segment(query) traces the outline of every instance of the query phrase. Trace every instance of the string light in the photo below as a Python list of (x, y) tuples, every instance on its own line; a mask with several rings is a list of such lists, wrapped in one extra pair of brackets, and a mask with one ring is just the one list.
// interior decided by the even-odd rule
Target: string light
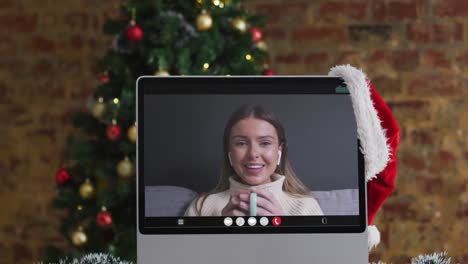
[(209, 70), (207, 69), (211, 66), (207, 63), (204, 63), (203, 65), (203, 69), (204, 71)]
[(213, 1), (213, 5), (218, 6), (220, 5), (220, 1), (218, 0), (213, 0), (212, 3)]
[(248, 53), (245, 57), (247, 61), (248, 59), (248, 61), (252, 60), (252, 56), (249, 54)]
[(99, 97), (98, 100), (99, 103), (103, 103), (104, 100), (103, 97)]
[(83, 209), (82, 205), (78, 205), (77, 208), (78, 211), (81, 211)]
[(221, 8), (225, 7), (224, 6), (223, 2), (222, 4), (221, 2), (218, 7)]
[(114, 104), (118, 104), (119, 103), (119, 99), (118, 98), (114, 98), (113, 100)]

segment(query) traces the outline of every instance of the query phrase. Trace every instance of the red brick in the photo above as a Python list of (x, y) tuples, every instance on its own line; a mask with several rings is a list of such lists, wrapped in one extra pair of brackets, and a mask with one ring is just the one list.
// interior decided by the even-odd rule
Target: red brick
[(281, 54), (275, 57), (275, 62), (280, 63), (290, 64), (294, 64), (299, 63), (301, 56), (300, 56), (296, 53), (289, 53), (287, 54)]
[(15, 7), (17, 2), (14, 0), (0, 0), (0, 9), (5, 9)]
[(285, 38), (285, 32), (284, 30), (285, 29), (268, 27), (263, 30), (263, 38), (265, 39), (272, 40), (270, 39), (280, 40)]
[(355, 1), (351, 2), (342, 0), (340, 1), (324, 1), (320, 6), (318, 10), (319, 19), (322, 18), (328, 21), (334, 21), (341, 18), (353, 20), (361, 20), (365, 19), (367, 8), (367, 1)]
[(33, 253), (32, 253), (30, 248), (27, 247), (27, 246), (20, 243), (15, 243), (13, 246), (13, 251), (14, 259), (15, 263), (19, 263), (23, 261), (27, 261), (32, 259), (33, 257)]
[(304, 61), (305, 64), (318, 64), (316, 63), (323, 64), (328, 64), (329, 57), (328, 53), (322, 52), (311, 52), (313, 53), (309, 53), (305, 56)]
[(424, 130), (415, 130), (417, 131), (412, 131), (410, 135), (411, 135), (411, 141), (413, 144), (424, 145), (430, 145), (434, 144), (434, 140), (432, 131)]
[(398, 219), (398, 221), (405, 220), (415, 220), (418, 215), (417, 211), (413, 208), (412, 207), (414, 201), (413, 200), (415, 199), (401, 199), (390, 203), (384, 203), (382, 207), (382, 208), (385, 212), (386, 217), (390, 218), (388, 220)]
[(444, 183), (442, 178), (440, 177), (434, 177), (418, 175), (415, 178), (418, 184), (417, 183), (418, 188), (424, 191), (425, 193), (429, 194), (440, 193), (442, 189)]
[(468, 51), (462, 51), (464, 52), (460, 52), (455, 58), (455, 61), (459, 66), (468, 67)]
[(342, 51), (344, 52), (340, 52), (337, 54), (338, 56), (334, 64), (336, 65), (343, 64), (349, 64), (353, 65), (357, 67), (363, 63), (363, 61), (359, 52), (355, 51)]
[(403, 123), (410, 120), (414, 122), (414, 121), (423, 120), (425, 121), (430, 120), (431, 116), (429, 109), (430, 105), (428, 102), (416, 100), (408, 101), (388, 102), (387, 104), (392, 111), (396, 119), (399, 123)]
[(255, 6), (255, 13), (257, 14), (266, 16), (268, 23), (276, 24), (289, 19), (291, 20), (296, 19), (296, 21), (300, 21), (301, 16), (305, 16), (304, 11), (307, 7), (307, 3), (296, 3), (284, 2), (282, 3), (261, 3)]
[(397, 70), (406, 71), (411, 71), (418, 67), (419, 65), (419, 52), (416, 50), (398, 50), (393, 52), (392, 57), (392, 63), (393, 67)]
[(451, 65), (450, 59), (448, 59), (446, 54), (445, 53), (441, 51), (431, 50), (426, 50), (423, 55), (424, 63), (426, 67), (433, 68), (449, 68)]
[(85, 12), (73, 12), (64, 15), (64, 24), (71, 28), (72, 29), (76, 29), (80, 31), (85, 31), (89, 30), (96, 31), (100, 31), (100, 27), (99, 18), (95, 15), (90, 14)]
[(33, 50), (37, 52), (42, 52), (46, 53), (51, 52), (55, 50), (55, 43), (51, 40), (42, 36), (37, 35), (33, 37), (31, 41), (32, 47)]
[(445, 172), (449, 170), (453, 167), (455, 158), (455, 156), (451, 153), (447, 151), (440, 151), (436, 153), (431, 157), (430, 167), (429, 165), (429, 171), (436, 174), (441, 174), (439, 173)]
[(54, 74), (53, 69), (54, 71), (53, 66), (51, 62), (46, 60), (40, 60), (35, 62), (32, 68), (32, 71), (35, 75), (40, 76), (46, 76)]
[(455, 75), (435, 75), (421, 75), (412, 80), (408, 84), (408, 94), (411, 95), (425, 96), (428, 95), (453, 96), (461, 93), (464, 88), (459, 77)]
[(468, 16), (468, 1), (464, 0), (443, 0), (445, 1), (441, 1), (437, 2), (440, 4), (434, 6), (434, 13), (438, 16), (445, 17), (464, 16)]
[(83, 36), (78, 34), (73, 34), (75, 35), (72, 35), (70, 40), (71, 46), (74, 50), (80, 50), (84, 47), (84, 43)]
[(384, 21), (390, 20), (395, 21), (408, 20), (412, 20), (416, 19), (421, 16), (418, 11), (423, 9), (424, 1), (418, 1), (392, 0), (388, 1), (374, 0), (371, 7), (372, 9), (372, 16), (374, 20), (379, 21)]
[[(468, 204), (465, 204), (459, 203), (456, 213), (457, 218), (463, 219), (461, 218), (467, 218), (468, 216)], [(467, 263), (465, 262), (458, 262), (461, 263)], [(468, 254), (467, 256), (467, 262), (468, 260)]]
[(24, 33), (30, 33), (36, 30), (38, 21), (38, 14), (28, 14), (22, 13), (20, 14), (8, 14), (0, 15), (0, 32), (5, 31), (14, 32), (15, 34)]
[(15, 54), (17, 50), (17, 43), (16, 43), (12, 40), (10, 36), (2, 36), (0, 39), (0, 53), (5, 54)]
[(377, 77), (372, 79), (372, 83), (376, 88), (382, 96), (401, 94), (402, 90), (401, 84), (401, 80), (398, 78), (391, 78), (383, 76), (382, 76)]
[(391, 51), (385, 50), (376, 50), (372, 52), (371, 52), (369, 56), (368, 57), (368, 62), (369, 64), (384, 63), (389, 63), (390, 61), (390, 55)]
[(463, 25), (459, 23), (455, 23), (435, 24), (412, 23), (407, 25), (407, 36), (409, 40), (418, 43), (451, 43), (456, 42), (463, 41), (464, 38), (463, 33)]
[(426, 168), (426, 163), (424, 159), (419, 157), (413, 156), (407, 156), (402, 159), (403, 164), (407, 167), (416, 171), (420, 171)]
[(463, 24), (459, 23), (457, 23), (455, 24), (454, 33), (454, 40), (457, 41), (463, 41), (464, 39), (464, 29)]
[(346, 41), (347, 37), (346, 31), (343, 27), (325, 26), (319, 27), (311, 27), (295, 29), (292, 33), (292, 41), (302, 41), (323, 42), (339, 42)]

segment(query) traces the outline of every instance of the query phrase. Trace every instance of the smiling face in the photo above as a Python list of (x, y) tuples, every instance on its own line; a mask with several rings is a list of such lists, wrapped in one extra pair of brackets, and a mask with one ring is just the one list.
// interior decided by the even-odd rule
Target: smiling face
[(263, 120), (250, 117), (239, 121), (232, 127), (229, 139), (229, 146), (230, 158), (232, 163), (232, 167), (243, 183), (249, 185), (258, 185), (271, 182), (271, 176), (275, 171), (278, 161), (281, 148), (275, 127), (268, 122)]

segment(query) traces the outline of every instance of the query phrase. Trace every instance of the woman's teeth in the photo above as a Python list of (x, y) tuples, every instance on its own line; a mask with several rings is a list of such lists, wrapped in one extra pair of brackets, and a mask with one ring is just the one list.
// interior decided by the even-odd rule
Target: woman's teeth
[(252, 169), (258, 169), (263, 167), (265, 165), (246, 165), (247, 168)]

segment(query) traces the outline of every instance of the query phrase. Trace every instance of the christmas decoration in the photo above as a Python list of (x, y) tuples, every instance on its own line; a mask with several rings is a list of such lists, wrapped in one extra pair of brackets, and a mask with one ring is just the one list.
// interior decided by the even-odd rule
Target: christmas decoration
[(136, 22), (131, 22), (127, 29), (125, 33), (126, 38), (133, 42), (137, 42), (141, 40), (143, 36), (143, 31), (139, 26), (134, 23)]
[(77, 228), (77, 230), (72, 233), (71, 238), (73, 245), (80, 247), (87, 243), (87, 236), (85, 232), (83, 230), (81, 226)]
[[(143, 0), (133, 1), (127, 0), (122, 3), (119, 15), (105, 21), (103, 31), (112, 42), (112, 46), (105, 52), (97, 64), (98, 70), (95, 92), (88, 98), (86, 112), (76, 112), (73, 116), (73, 123), (76, 129), (67, 139), (63, 158), (69, 172), (73, 171), (72, 177), (65, 183), (66, 189), (57, 181), (58, 192), (53, 204), (62, 211), (67, 211), (62, 220), (60, 230), (76, 230), (77, 226), (86, 224), (87, 243), (80, 247), (72, 243), (69, 247), (75, 257), (91, 251), (105, 251), (135, 262), (136, 254), (135, 241), (131, 239), (136, 229), (134, 204), (136, 204), (135, 171), (137, 129), (134, 125), (136, 96), (134, 86), (139, 76), (148, 75), (166, 76), (170, 74), (187, 75), (261, 75), (264, 69), (263, 64), (268, 55), (260, 46), (262, 41), (255, 43), (249, 40), (251, 32), (240, 35), (238, 29), (244, 32), (250, 27), (256, 27), (261, 33), (264, 19), (245, 10), (239, 1), (222, 0), (194, 1)], [(96, 220), (99, 210), (94, 209), (103, 204), (112, 209), (112, 230), (98, 227)], [(54, 247), (44, 263), (55, 263), (60, 254), (67, 254), (61, 249)], [(85, 182), (83, 176), (90, 179)]]
[(87, 180), (80, 186), (79, 191), (80, 197), (86, 200), (92, 198), (94, 194), (94, 188), (89, 179), (85, 179)]
[(396, 150), (399, 143), (399, 128), (389, 108), (378, 94), (363, 72), (349, 65), (334, 66), (330, 71), (328, 75), (340, 77), (344, 80), (350, 93), (357, 125), (358, 137), (362, 146), (365, 163), (365, 174), (367, 185), (367, 198), (368, 226), (368, 234), (369, 238), (368, 243), (369, 250), (378, 244), (380, 240), (380, 235), (376, 227), (371, 225), (374, 216), (380, 207), (393, 190), (397, 167), (396, 160)]
[(117, 164), (117, 171), (118, 175), (122, 178), (128, 178), (133, 175), (134, 175), (134, 167), (132, 163), (127, 156)]
[[(59, 260), (58, 264), (86, 264), (97, 263), (120, 264), (132, 264), (132, 262), (128, 262), (121, 259), (110, 254), (102, 253), (90, 253), (92, 254), (87, 254), (78, 259), (77, 258), (73, 259), (65, 258)], [(417, 257), (413, 258), (411, 264), (451, 264), (451, 259), (447, 257), (447, 252), (441, 253), (435, 253), (424, 255), (420, 255)], [(373, 262), (370, 264), (386, 264), (383, 262), (376, 262), (378, 263)]]
[(118, 140), (121, 134), (121, 128), (116, 124), (116, 120), (114, 118), (112, 121), (112, 124), (107, 127), (106, 131), (107, 137), (110, 141), (114, 141)]
[(143, 36), (143, 31), (136, 23), (136, 10), (134, 9), (132, 9), (132, 18), (125, 32), (125, 34), (126, 38), (132, 42), (137, 42), (141, 40)]
[(127, 134), (129, 140), (133, 143), (135, 143), (137, 138), (137, 129), (136, 124), (133, 124), (133, 125), (129, 127)]
[(56, 180), (58, 184), (63, 185), (70, 179), (70, 177), (68, 173), (65, 168), (61, 168), (57, 171), (56, 176)]
[(108, 72), (103, 72), (105, 73), (101, 73), (98, 77), (99, 82), (101, 83), (105, 83), (109, 82), (109, 77), (107, 73)]
[(197, 16), (196, 21), (196, 26), (197, 30), (201, 31), (205, 31), (209, 30), (212, 26), (213, 23), (212, 18), (204, 9), (201, 14)]
[(259, 28), (255, 27), (251, 27), (249, 30), (252, 36), (252, 42), (254, 43), (258, 43), (262, 38), (262, 33)]
[(163, 69), (161, 69), (157, 70), (154, 74), (154, 75), (159, 76), (170, 76), (169, 72)]
[(270, 69), (265, 69), (262, 74), (268, 76), (272, 76), (277, 74), (272, 70)]
[(134, 262), (132, 262), (126, 261), (112, 255), (104, 253), (92, 253), (84, 255), (80, 258), (75, 258), (71, 259), (67, 257), (59, 260), (58, 264), (110, 264), (134, 264)]
[(106, 106), (102, 97), (100, 97), (97, 102), (96, 102), (93, 104), (91, 112), (94, 117), (98, 119), (102, 118), (102, 117), (106, 110)]
[(264, 41), (260, 41), (258, 42), (257, 42), (255, 46), (259, 49), (265, 51), (267, 50), (267, 46), (265, 42)]
[(231, 21), (231, 23), (232, 27), (237, 30), (241, 32), (245, 32), (247, 29), (247, 24), (244, 19), (238, 18), (236, 18)]
[(434, 253), (426, 255), (421, 255), (412, 259), (410, 264), (450, 264), (452, 259), (447, 256), (447, 252), (442, 252), (440, 253)]
[(112, 218), (108, 211), (107, 211), (106, 207), (102, 207), (100, 212), (97, 214), (96, 219), (96, 223), (99, 227), (104, 228), (109, 228), (112, 223)]

